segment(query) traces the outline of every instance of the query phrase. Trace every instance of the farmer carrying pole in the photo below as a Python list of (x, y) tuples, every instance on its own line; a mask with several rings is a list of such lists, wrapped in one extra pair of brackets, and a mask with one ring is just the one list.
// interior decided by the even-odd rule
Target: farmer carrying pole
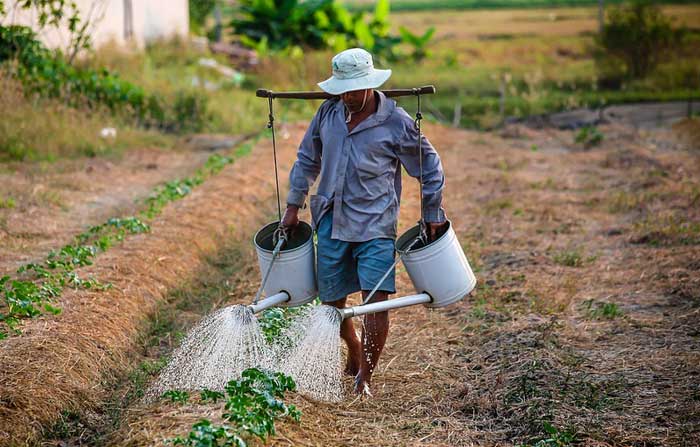
[[(387, 270), (391, 270), (369, 302), (386, 301), (389, 294), (395, 293), (394, 251), (401, 190), (401, 165), (413, 177), (420, 178), (418, 132), (414, 120), (392, 100), (375, 90), (391, 76), (391, 70), (374, 69), (371, 55), (363, 49), (353, 48), (337, 54), (332, 60), (332, 77), (318, 84), (326, 92), (337, 96), (324, 102), (317, 111), (299, 147), (296, 161), (290, 173), (290, 189), (282, 225), (291, 229), (298, 223), (298, 211), (303, 205), (310, 188), (320, 174), (317, 193), (309, 198), (313, 225), (317, 233), (317, 270), (320, 299), (324, 303), (340, 308), (345, 307), (348, 294), (362, 290), (363, 300), (377, 284)], [(369, 395), (371, 376), (377, 364), (388, 333), (388, 311), (365, 316), (361, 342), (357, 338), (351, 318), (342, 322), (340, 333), (349, 350), (345, 373), (355, 376), (355, 392)], [(447, 227), (445, 213), (441, 206), (444, 175), (439, 155), (425, 137), (421, 135), (423, 180), (423, 212), (429, 240), (435, 240)]]

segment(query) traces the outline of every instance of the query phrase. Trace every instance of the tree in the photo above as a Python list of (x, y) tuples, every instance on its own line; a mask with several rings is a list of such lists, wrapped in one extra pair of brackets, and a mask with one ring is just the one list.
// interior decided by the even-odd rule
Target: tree
[(671, 20), (665, 16), (658, 7), (647, 0), (638, 0), (631, 3), (609, 9), (608, 19), (596, 41), (607, 57), (620, 61), (624, 64), (627, 77), (632, 78), (643, 78), (648, 74), (662, 61), (667, 57), (676, 44), (680, 42), (682, 35), (682, 31), (673, 31)]

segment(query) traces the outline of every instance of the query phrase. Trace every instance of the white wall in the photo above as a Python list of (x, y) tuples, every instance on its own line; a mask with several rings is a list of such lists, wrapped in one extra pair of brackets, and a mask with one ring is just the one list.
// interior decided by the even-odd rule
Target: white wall
[[(89, 18), (91, 22), (90, 33), (94, 46), (98, 47), (108, 42), (113, 41), (123, 45), (134, 45), (141, 47), (149, 41), (171, 37), (175, 35), (187, 36), (189, 32), (189, 19), (188, 0), (131, 0), (133, 17), (132, 21), (133, 29), (133, 35), (131, 43), (125, 40), (125, 0), (75, 0), (83, 19)], [(13, 8), (15, 0), (8, 0), (6, 15), (0, 19), (0, 23), (7, 25), (11, 23), (30, 26), (37, 30), (38, 24), (36, 11)], [(52, 48), (67, 48), (70, 41), (70, 35), (66, 27), (55, 28), (47, 26), (39, 34), (40, 39), (48, 46)]]

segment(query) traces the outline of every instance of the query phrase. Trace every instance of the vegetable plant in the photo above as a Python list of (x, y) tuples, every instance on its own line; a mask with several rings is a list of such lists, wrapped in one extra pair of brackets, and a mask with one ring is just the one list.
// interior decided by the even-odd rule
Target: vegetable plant
[[(289, 417), (298, 422), (302, 413), (293, 405), (287, 405), (281, 400), (286, 392), (295, 390), (296, 386), (292, 378), (281, 373), (264, 371), (256, 368), (251, 368), (243, 371), (241, 379), (229, 381), (225, 387), (226, 399), (222, 416), (226, 423), (216, 426), (206, 419), (201, 420), (192, 426), (190, 433), (184, 438), (179, 436), (172, 440), (173, 444), (193, 447), (214, 446), (233, 446), (244, 447), (248, 445), (246, 440), (252, 437), (264, 441), (270, 436), (275, 434), (274, 420), (281, 417)], [(203, 390), (209, 395), (213, 391)]]

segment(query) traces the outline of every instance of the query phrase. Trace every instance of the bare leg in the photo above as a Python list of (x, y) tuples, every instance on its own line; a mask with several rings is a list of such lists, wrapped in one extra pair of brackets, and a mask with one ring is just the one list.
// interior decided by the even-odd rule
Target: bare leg
[[(362, 360), (362, 346), (358, 338), (354, 328), (353, 323), (351, 318), (347, 318), (341, 323), (340, 334), (341, 338), (344, 340), (348, 348), (348, 357), (346, 362), (345, 373), (352, 376), (356, 376), (358, 374)], [(345, 308), (347, 297), (327, 304), (339, 308)]]
[[(364, 325), (362, 333), (363, 355), (361, 367), (359, 373), (356, 377), (355, 386), (355, 391), (359, 393), (368, 393), (372, 375), (377, 365), (387, 337), (389, 328), (389, 318), (388, 311), (365, 315), (364, 320)], [(371, 302), (387, 301), (388, 296), (388, 292), (377, 291), (370, 301)], [(363, 298), (364, 300), (370, 291), (362, 291)]]

